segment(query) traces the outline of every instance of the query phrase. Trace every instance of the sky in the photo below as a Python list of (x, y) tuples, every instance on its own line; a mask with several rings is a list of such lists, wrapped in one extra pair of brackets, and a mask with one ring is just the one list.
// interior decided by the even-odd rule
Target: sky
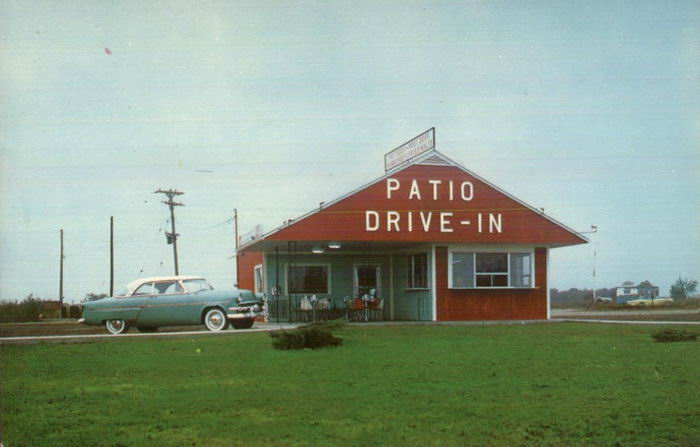
[(598, 226), (588, 245), (554, 249), (551, 254), (551, 288), (614, 287), (625, 281), (651, 280), (664, 294), (677, 276), (700, 279), (700, 5), (697, 1), (471, 1), (449, 2), (407, 1), (150, 1), (0, 1), (0, 299), (21, 299), (29, 294), (57, 299), (59, 278), (59, 229), (64, 229), (64, 295), (69, 302), (109, 290), (109, 217), (115, 218), (115, 289), (139, 277), (173, 274), (172, 249), (164, 240), (170, 213), (154, 190), (173, 188), (185, 192), (176, 211), (180, 273), (205, 275), (216, 287), (230, 287), (235, 281), (232, 214), (238, 209), (242, 233), (261, 223), (267, 231), (382, 175), (384, 153), (429, 128), (436, 127), (437, 150), (510, 193), (579, 232)]

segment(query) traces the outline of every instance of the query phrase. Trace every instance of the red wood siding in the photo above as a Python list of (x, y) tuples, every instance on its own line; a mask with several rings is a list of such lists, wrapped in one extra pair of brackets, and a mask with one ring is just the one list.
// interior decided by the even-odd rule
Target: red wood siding
[(533, 319), (547, 319), (547, 248), (535, 248), (535, 282), (536, 288), (530, 289), (450, 289), (448, 283), (448, 247), (436, 247), (435, 253), (436, 259), (436, 276), (437, 320), (442, 321), (479, 320), (510, 320)]
[[(400, 182), (400, 189), (392, 192), (392, 198), (387, 198), (387, 179), (383, 179), (332, 205), (292, 224), (267, 237), (272, 240), (406, 241), (437, 242), (479, 242), (566, 245), (585, 243), (583, 239), (454, 166), (439, 166), (413, 165), (390, 176)], [(380, 215), (380, 227), (375, 231), (366, 231), (366, 210), (377, 211)], [(500, 214), (502, 218), (502, 232), (488, 232), (488, 213)], [(400, 230), (388, 229), (386, 211), (395, 211), (400, 213)], [(466, 181), (473, 183), (473, 197), (470, 201), (461, 200), (460, 185)], [(440, 212), (450, 212), (450, 232), (440, 231)], [(433, 212), (428, 231), (424, 231), (420, 213)], [(415, 195), (409, 200), (412, 180), (418, 181), (420, 200)], [(483, 220), (483, 232), (477, 232), (477, 217), (481, 212)], [(437, 199), (434, 197), (433, 186), (429, 180), (439, 180)], [(449, 200), (449, 181), (453, 181), (453, 199)], [(412, 230), (408, 230), (408, 211), (412, 212)], [(459, 222), (468, 220), (472, 223), (463, 225)]]
[(254, 291), (254, 268), (255, 266), (263, 263), (263, 253), (259, 252), (249, 252), (245, 253), (239, 253), (236, 258), (237, 262), (238, 284), (238, 288)]

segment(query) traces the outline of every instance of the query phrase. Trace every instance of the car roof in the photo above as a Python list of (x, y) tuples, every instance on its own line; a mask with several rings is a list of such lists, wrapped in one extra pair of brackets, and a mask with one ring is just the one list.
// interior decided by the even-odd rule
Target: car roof
[(129, 295), (140, 286), (145, 283), (158, 281), (177, 280), (182, 280), (205, 279), (201, 276), (194, 276), (181, 275), (177, 276), (164, 276), (143, 278), (136, 280), (132, 282), (127, 285), (128, 293)]

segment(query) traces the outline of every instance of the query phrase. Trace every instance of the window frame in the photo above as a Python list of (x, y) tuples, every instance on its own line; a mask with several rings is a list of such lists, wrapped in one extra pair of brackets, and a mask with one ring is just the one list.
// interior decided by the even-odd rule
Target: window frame
[(153, 295), (158, 296), (165, 296), (180, 295), (185, 294), (185, 289), (181, 281), (179, 280), (163, 280), (159, 281), (153, 281), (154, 289), (158, 290), (157, 289), (156, 284), (171, 283), (170, 285), (176, 284), (179, 289), (179, 291), (170, 293), (156, 293)]
[[(510, 269), (510, 252), (485, 252), (473, 252), (473, 268), (474, 288), (483, 289), (506, 288), (511, 288)], [(505, 272), (477, 272), (477, 254), (496, 255), (501, 255), (505, 254), (506, 269)], [(486, 277), (490, 277), (491, 284), (493, 284), (493, 276), (506, 277), (506, 286), (478, 286), (478, 276)]]
[[(425, 251), (423, 252), (419, 252), (408, 254), (407, 272), (411, 274), (407, 274), (406, 283), (406, 290), (413, 291), (419, 291), (430, 290), (430, 268), (431, 268), (429, 252)], [(426, 261), (425, 264), (425, 286), (421, 287), (416, 287), (414, 282), (415, 272), (415, 265), (414, 260), (416, 256), (425, 256)]]
[[(192, 278), (190, 279), (184, 279), (180, 280), (181, 285), (186, 294), (191, 294), (198, 293), (202, 291), (214, 290), (213, 286), (204, 278)], [(210, 288), (206, 289), (201, 289), (201, 288), (195, 291), (193, 290), (195, 289), (190, 290), (187, 286), (188, 281), (189, 282), (193, 282), (196, 281), (202, 281)]]
[[(285, 291), (287, 296), (292, 295), (332, 295), (332, 273), (331, 264), (327, 263), (301, 263), (291, 264), (289, 263), (285, 265), (285, 276), (284, 283)], [(290, 270), (292, 267), (296, 268), (301, 267), (325, 267), (327, 270), (326, 291), (325, 293), (313, 292), (290, 292), (289, 284), (290, 276)]]
[[(265, 289), (265, 284), (263, 264), (256, 264), (253, 269), (254, 289), (254, 293), (264, 293)], [(258, 277), (258, 272), (260, 272), (260, 277)]]
[[(448, 289), (459, 290), (495, 290), (499, 289), (520, 290), (536, 289), (535, 254), (535, 249), (518, 249), (500, 248), (488, 249), (472, 247), (464, 248), (451, 248), (448, 252)], [(477, 286), (477, 266), (476, 256), (479, 254), (494, 254), (499, 253), (507, 255), (507, 273), (490, 273), (482, 272), (481, 275), (497, 275), (506, 276), (507, 280), (507, 286)], [(455, 287), (453, 284), (453, 253), (466, 254), (472, 254), (472, 271), (473, 287)], [(511, 273), (512, 275), (511, 254), (522, 254), (530, 256), (530, 286), (512, 286)]]
[(147, 285), (151, 287), (151, 292), (153, 292), (154, 288), (154, 282), (156, 281), (147, 281), (138, 286), (131, 294), (130, 297), (138, 297), (153, 296), (156, 294), (152, 293), (137, 293), (140, 289)]

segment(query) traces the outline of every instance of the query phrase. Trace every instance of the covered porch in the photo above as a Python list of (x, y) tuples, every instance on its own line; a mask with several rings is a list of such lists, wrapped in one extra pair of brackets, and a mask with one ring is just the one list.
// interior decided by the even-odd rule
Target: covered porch
[(261, 249), (262, 257), (254, 267), (256, 287), (265, 293), (268, 301), (268, 322), (305, 322), (338, 319), (363, 322), (395, 320), (434, 321), (433, 264), (432, 248), (429, 244), (400, 242), (328, 241), (262, 241), (256, 248)]

